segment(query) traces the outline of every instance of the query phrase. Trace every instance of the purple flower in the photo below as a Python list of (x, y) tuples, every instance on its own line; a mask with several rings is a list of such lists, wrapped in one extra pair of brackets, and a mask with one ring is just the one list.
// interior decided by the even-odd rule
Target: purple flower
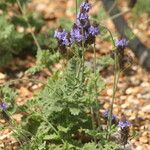
[(4, 112), (8, 107), (7, 103), (3, 102), (0, 104), (0, 110), (1, 108)]
[(60, 46), (69, 46), (71, 43), (70, 34), (66, 32), (60, 27), (55, 31), (54, 37), (57, 38), (59, 45)]
[(70, 33), (65, 32), (65, 30), (60, 27), (55, 31), (54, 36), (57, 39), (58, 43), (60, 49), (66, 49), (66, 46), (70, 46), (73, 42), (76, 42), (81, 45), (81, 42), (84, 42), (85, 47), (86, 46), (95, 42), (95, 37), (98, 33), (99, 35), (99, 30), (98, 25), (94, 24), (95, 25), (90, 25), (90, 21), (89, 19), (88, 12), (91, 7), (91, 4), (88, 3), (88, 0), (85, 0), (80, 6), (80, 11), (77, 15), (77, 19), (75, 24), (73, 26), (72, 31), (71, 29)]
[(84, 37), (80, 28), (75, 24), (74, 24), (72, 29), (70, 33), (71, 37), (71, 38), (75, 43), (75, 41), (80, 42), (85, 39), (84, 38)]
[(91, 25), (88, 29), (88, 33), (93, 36), (95, 36), (99, 34), (100, 33), (99, 28), (98, 26)]
[(77, 19), (82, 20), (87, 20), (89, 17), (87, 13), (86, 12), (82, 12), (82, 11), (78, 13), (77, 18)]
[(77, 19), (76, 23), (79, 28), (84, 28), (85, 29), (89, 28), (90, 24), (90, 23), (89, 19), (81, 20)]
[[(103, 113), (104, 118), (109, 119), (110, 112), (111, 111), (107, 110)], [(117, 120), (117, 116), (116, 116), (112, 114), (112, 120)]]
[(119, 122), (118, 126), (123, 129), (124, 128), (131, 126), (131, 123), (127, 121), (123, 122), (124, 121), (119, 121)]
[(118, 126), (122, 129), (127, 128), (132, 125), (131, 124), (129, 121), (128, 122), (125, 116), (123, 114), (121, 119), (121, 121), (120, 119)]
[(88, 13), (87, 9), (88, 11), (90, 7), (90, 5), (87, 0), (86, 2), (82, 3), (80, 7), (81, 8), (79, 13), (77, 15), (77, 21), (76, 22), (79, 27), (84, 28), (88, 27), (90, 24), (89, 17), (87, 11)]
[(59, 40), (63, 40), (63, 39), (66, 35), (67, 33), (60, 27), (55, 31), (54, 36), (54, 37), (58, 39)]
[(86, 11), (87, 13), (91, 7), (91, 4), (87, 2), (89, 1), (87, 0), (85, 2), (81, 3), (80, 7), (81, 9)]
[(71, 38), (69, 33), (65, 33), (67, 34), (62, 38), (62, 43), (61, 44), (65, 46), (69, 46), (72, 42), (71, 43)]
[(116, 47), (120, 48), (124, 48), (128, 46), (128, 41), (124, 38), (117, 40), (116, 43)]

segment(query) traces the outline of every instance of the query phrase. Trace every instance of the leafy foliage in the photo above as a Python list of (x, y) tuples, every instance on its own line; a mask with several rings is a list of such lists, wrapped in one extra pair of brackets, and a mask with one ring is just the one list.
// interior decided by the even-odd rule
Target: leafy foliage
[[(104, 138), (105, 140), (104, 134), (99, 134), (97, 137), (98, 131), (93, 131), (91, 118), (90, 111), (90, 107), (95, 105), (94, 98), (95, 94), (93, 90), (95, 78), (92, 73), (92, 69), (86, 69), (85, 74), (84, 81), (89, 81), (82, 84), (80, 74), (77, 78), (78, 66), (79, 62), (80, 62), (78, 58), (74, 56), (69, 62), (67, 67), (61, 75), (58, 71), (49, 79), (47, 84), (41, 92), (32, 100), (27, 104), (28, 108), (26, 111), (29, 115), (24, 118), (24, 122), (21, 126), (22, 130), (29, 134), (26, 135), (31, 135), (31, 140), (30, 144), (26, 145), (26, 144), (22, 145), (22, 149), (27, 149), (27, 147), (31, 149), (58, 149), (62, 150), (67, 149), (89, 149), (92, 147), (96, 149), (105, 148), (107, 143), (102, 144), (101, 141), (98, 145), (95, 143), (89, 143), (84, 145), (84, 143), (91, 142), (94, 137)], [(105, 86), (103, 80), (97, 80), (96, 78), (99, 90), (102, 90)], [(102, 133), (105, 131), (101, 130)]]
[[(3, 13), (4, 14), (0, 16), (0, 66), (3, 66), (10, 62), (10, 61), (13, 56), (13, 55), (17, 55), (26, 50), (35, 51), (35, 45), (33, 39), (33, 38), (30, 33), (27, 32), (22, 32), (18, 31), (18, 28), (22, 28), (25, 31), (29, 28), (29, 24), (30, 24), (30, 28), (34, 27), (36, 32), (38, 33), (37, 35), (37, 39), (42, 50), (43, 49), (48, 49), (53, 53), (56, 49), (56, 40), (53, 39), (53, 35), (54, 31), (50, 30), (47, 34), (49, 34), (51, 38), (47, 39), (49, 38), (46, 39), (45, 33), (40, 33), (39, 32), (44, 23), (42, 16), (40, 14), (28, 11), (26, 11), (25, 7), (28, 0), (24, 1), (20, 0), (20, 2), (25, 11), (25, 14), (21, 14), (19, 10), (16, 10), (19, 12), (13, 12), (13, 15), (10, 17), (8, 17), (9, 8), (14, 6), (13, 5), (13, 4), (17, 4), (17, 0), (2, 0), (0, 3), (0, 11), (1, 9)], [(36, 70), (40, 70), (44, 67), (42, 66), (36, 66)], [(53, 61), (50, 58), (49, 62)], [(51, 54), (49, 53), (47, 52), (47, 55)]]
[(0, 58), (1, 56), (0, 62), (0, 66), (1, 66), (5, 64), (9, 61), (12, 56), (12, 54), (16, 54), (21, 50), (22, 46), (23, 38), (23, 34), (19, 33), (18, 34), (15, 30), (15, 27), (9, 22), (6, 20), (5, 16), (0, 16)]

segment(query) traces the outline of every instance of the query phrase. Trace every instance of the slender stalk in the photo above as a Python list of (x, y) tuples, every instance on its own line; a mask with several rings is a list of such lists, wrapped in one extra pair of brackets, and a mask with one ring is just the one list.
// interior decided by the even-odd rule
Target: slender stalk
[[(114, 79), (113, 88), (112, 99), (110, 103), (110, 112), (109, 117), (108, 128), (109, 132), (111, 130), (112, 120), (112, 116), (114, 103), (117, 89), (118, 81), (119, 81), (120, 71), (118, 64), (118, 57), (116, 49), (115, 51), (115, 60), (114, 64), (115, 62), (114, 67)], [(108, 138), (110, 136), (108, 133)]]
[(76, 0), (76, 9), (75, 7), (76, 11), (76, 20), (77, 18), (77, 12), (78, 4), (78, 0)]
[[(112, 99), (110, 103), (110, 112), (109, 117), (107, 130), (108, 134), (107, 133), (106, 138), (109, 138), (110, 134), (109, 136), (109, 131), (111, 130), (112, 120), (113, 104), (114, 106), (116, 92), (117, 90), (117, 85), (119, 80), (120, 72), (120, 68), (118, 62), (117, 48), (116, 50), (115, 48), (114, 53), (115, 51), (114, 55), (115, 53), (114, 64), (114, 79), (113, 88)], [(103, 26), (109, 33), (111, 37), (112, 42), (114, 47), (116, 47), (115, 42), (113, 38), (113, 36), (111, 32), (107, 27)]]
[(84, 56), (85, 48), (83, 48), (82, 57), (82, 61), (81, 59), (82, 65), (81, 64), (82, 68), (82, 73), (81, 76), (82, 74), (81, 78), (82, 84), (84, 81), (84, 69), (85, 57)]
[[(92, 106), (90, 108), (91, 114), (92, 124), (92, 128), (93, 130), (96, 129), (95, 119), (93, 118), (95, 118), (94, 115), (94, 110)], [(96, 142), (96, 138), (94, 136), (94, 142)]]
[(100, 119), (99, 121), (100, 117), (99, 112), (99, 107), (97, 93), (98, 95), (97, 87), (96, 74), (96, 51), (95, 42), (94, 44), (94, 49), (93, 47), (94, 55), (94, 66), (93, 64), (94, 72), (95, 80), (94, 84), (95, 94), (95, 101), (97, 109), (96, 111), (98, 124), (98, 129), (100, 125)]
[[(31, 25), (30, 25), (26, 16), (26, 14), (23, 9), (19, 0), (17, 0), (17, 5), (18, 3), (19, 9), (20, 9), (23, 16), (29, 28), (31, 28)], [(34, 40), (38, 50), (41, 50), (41, 48), (35, 35), (33, 31), (31, 29), (31, 34), (33, 38), (33, 40)]]
[(94, 49), (93, 47), (94, 55), (94, 63), (93, 68), (94, 66), (94, 73), (96, 77), (96, 51), (95, 42), (94, 44)]
[(79, 64), (79, 67), (77, 73), (76, 78), (78, 78), (80, 74), (82, 63), (81, 61)]
[(79, 62), (78, 60), (79, 64), (79, 66), (78, 66), (76, 74), (76, 78), (79, 78), (81, 69), (82, 67), (82, 61), (80, 57), (79, 50), (79, 46), (78, 48), (76, 44), (75, 47), (74, 46), (75, 50), (74, 56), (75, 55), (78, 59), (79, 57)]
[(111, 37), (112, 42), (114, 47), (117, 47), (115, 45), (115, 41), (111, 32), (107, 27), (103, 26), (101, 27), (103, 27), (108, 31)]
[(51, 121), (48, 121), (46, 117), (43, 115), (43, 118), (53, 130), (60, 138), (60, 139), (64, 145), (65, 143), (65, 141), (61, 138), (59, 133), (55, 128), (50, 122)]
[[(94, 63), (93, 68), (95, 77), (94, 88), (95, 92), (95, 96), (96, 110), (96, 116), (98, 124), (98, 129), (100, 125), (100, 121), (99, 118), (100, 118), (98, 106), (97, 90), (96, 73), (96, 53), (95, 42), (94, 44), (94, 49), (93, 47), (94, 55)], [(94, 114), (94, 108), (91, 106), (90, 110), (91, 108), (90, 112), (91, 111), (92, 125), (93, 130), (96, 129), (96, 123), (94, 117), (95, 119)], [(94, 142), (96, 142), (96, 138), (94, 136)]]
[[(83, 39), (81, 45), (82, 43), (82, 59), (81, 60), (82, 64), (81, 62), (82, 66), (81, 64), (82, 68), (82, 73), (81, 80), (83, 84), (84, 80), (84, 68), (85, 58), (84, 54), (85, 56), (85, 50), (84, 41)], [(82, 34), (84, 38), (84, 29), (82, 27)]]

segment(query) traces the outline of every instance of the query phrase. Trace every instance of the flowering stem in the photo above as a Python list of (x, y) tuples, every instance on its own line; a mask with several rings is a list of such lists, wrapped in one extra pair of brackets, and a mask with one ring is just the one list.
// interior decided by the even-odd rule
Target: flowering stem
[[(82, 56), (81, 60), (82, 64), (81, 62), (82, 66), (81, 64), (82, 70), (82, 74), (81, 78), (82, 84), (84, 81), (84, 68), (85, 56), (84, 58), (85, 50), (84, 41), (82, 41)], [(84, 35), (84, 31), (82, 27), (82, 35)]]
[[(112, 120), (113, 104), (114, 106), (115, 96), (116, 95), (118, 80), (119, 82), (120, 70), (118, 64), (118, 57), (116, 49), (115, 52), (115, 57), (114, 62), (115, 60), (114, 65), (114, 79), (113, 88), (112, 99), (110, 105), (110, 112), (109, 117), (108, 128), (109, 132), (111, 130)], [(108, 133), (108, 138), (110, 136)]]
[(77, 18), (77, 10), (78, 4), (78, 0), (76, 0), (76, 9), (75, 7), (76, 11), (76, 20)]
[[(96, 125), (95, 121), (94, 117), (95, 119), (94, 114), (94, 110), (92, 106), (90, 108), (91, 113), (92, 125), (92, 129), (95, 130), (96, 129)], [(96, 142), (96, 138), (94, 136), (94, 142)]]
[(82, 65), (81, 64), (82, 68), (82, 74), (81, 78), (82, 84), (84, 81), (84, 64), (85, 60), (84, 56), (85, 48), (83, 48), (82, 57), (82, 61), (81, 59)]
[[(114, 53), (114, 57), (115, 55), (114, 60), (114, 79), (113, 88), (112, 99), (110, 103), (110, 112), (109, 117), (107, 130), (108, 134), (107, 133), (106, 138), (109, 138), (110, 134), (109, 131), (111, 130), (112, 120), (113, 104), (114, 106), (115, 97), (117, 89), (117, 85), (119, 80), (120, 72), (120, 68), (118, 62), (117, 48), (116, 50), (115, 48)], [(111, 32), (107, 27), (103, 26), (109, 33), (111, 37), (112, 42), (114, 47), (116, 47), (115, 42), (113, 38), (113, 36)]]
[(95, 91), (95, 95), (96, 109), (97, 107), (96, 113), (97, 115), (98, 127), (100, 126), (100, 122), (99, 118), (100, 120), (99, 110), (99, 106), (97, 94), (98, 94), (97, 88), (97, 84), (96, 71), (96, 52), (95, 41), (94, 44), (94, 49), (93, 47), (94, 55), (94, 66), (93, 64), (94, 72), (95, 79), (94, 86)]
[(80, 74), (82, 63), (82, 61), (80, 61), (77, 73), (76, 78), (78, 78)]

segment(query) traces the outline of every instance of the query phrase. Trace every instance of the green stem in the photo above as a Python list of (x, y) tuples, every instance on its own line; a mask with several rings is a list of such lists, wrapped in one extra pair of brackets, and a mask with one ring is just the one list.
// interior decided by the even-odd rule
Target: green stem
[(46, 117), (44, 115), (42, 116), (43, 118), (53, 130), (60, 138), (60, 140), (61, 140), (64, 145), (65, 143), (65, 142), (61, 137), (59, 133), (55, 128), (50, 122), (51, 121), (48, 121)]
[(94, 44), (94, 49), (93, 47), (94, 53), (94, 67), (93, 65), (94, 70), (95, 82), (94, 82), (95, 96), (96, 108), (98, 109), (96, 110), (98, 125), (98, 129), (100, 126), (100, 119), (99, 121), (100, 117), (99, 110), (99, 106), (97, 94), (98, 94), (97, 87), (97, 81), (96, 77), (97, 79), (96, 75), (97, 77), (96, 72), (96, 51), (95, 42)]
[[(95, 120), (94, 117), (95, 119), (94, 115), (94, 111), (93, 107), (90, 107), (91, 114), (92, 124), (92, 129), (95, 130), (96, 128)], [(94, 142), (96, 142), (96, 138), (94, 136)]]
[(84, 81), (84, 65), (85, 59), (84, 55), (85, 49), (83, 47), (82, 58), (81, 63), (82, 61), (81, 65), (82, 63), (81, 67), (82, 65), (82, 73), (81, 76), (82, 74), (81, 78), (82, 84)]
[(76, 11), (76, 20), (77, 18), (77, 12), (78, 4), (78, 0), (76, 0), (76, 9), (75, 7)]
[[(109, 133), (109, 130), (111, 130), (112, 121), (112, 117), (113, 107), (115, 101), (115, 97), (117, 89), (117, 85), (119, 80), (120, 72), (120, 68), (118, 62), (118, 60), (117, 49), (113, 50), (115, 51), (114, 66), (114, 77), (113, 90), (112, 99), (110, 103), (110, 112), (109, 117), (107, 130), (108, 134), (106, 136), (108, 139), (110, 135)], [(112, 42), (114, 47), (116, 47), (115, 43), (115, 39), (114, 41), (113, 36), (111, 32), (107, 27), (103, 26), (101, 27), (103, 27), (108, 31), (111, 37)]]
[[(27, 16), (26, 18), (26, 14), (23, 9), (19, 0), (17, 0), (17, 3), (20, 9), (23, 16), (24, 17), (28, 27), (29, 28), (31, 29), (31, 26), (28, 21)], [(33, 40), (34, 40), (38, 50), (41, 50), (41, 48), (35, 35), (33, 31), (31, 30), (31, 34), (33, 38)]]
[(113, 46), (116, 47), (115, 45), (115, 41), (111, 32), (107, 27), (103, 26), (101, 27), (103, 27), (108, 31), (111, 37), (112, 43), (113, 41)]
[[(84, 40), (82, 40), (82, 59), (81, 60), (82, 64), (81, 62), (82, 66), (81, 64), (82, 68), (82, 73), (81, 80), (83, 84), (84, 81), (84, 68), (85, 58), (84, 54), (85, 56), (85, 51)], [(84, 37), (84, 29), (82, 27), (82, 34)]]
[(112, 99), (110, 105), (110, 112), (109, 116), (110, 114), (109, 118), (109, 122), (108, 127), (109, 125), (108, 129), (111, 130), (112, 120), (112, 116), (114, 103), (117, 89), (118, 81), (119, 81), (120, 71), (118, 64), (118, 59), (117, 52), (115, 49), (115, 60), (114, 64), (115, 62), (114, 67), (114, 77), (113, 90)]
[(82, 61), (80, 61), (79, 66), (77, 73), (76, 78), (78, 78), (80, 74), (82, 63)]

